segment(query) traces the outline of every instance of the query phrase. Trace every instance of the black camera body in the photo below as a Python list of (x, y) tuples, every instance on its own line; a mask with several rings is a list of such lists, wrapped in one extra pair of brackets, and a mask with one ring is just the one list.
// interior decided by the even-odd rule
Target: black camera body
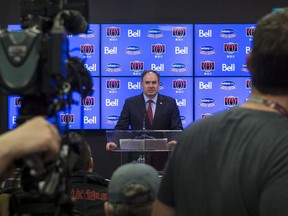
[[(40, 0), (36, 1), (28, 0), (22, 0), (21, 4), (22, 20), (22, 26), (23, 30), (14, 32), (4, 29), (0, 31), (0, 94), (9, 95), (19, 95), (21, 98), (21, 107), (19, 111), (19, 124), (35, 115), (44, 115), (50, 117), (54, 116), (59, 110), (64, 110), (67, 104), (73, 103), (67, 100), (73, 91), (79, 92), (83, 98), (92, 93), (92, 81), (89, 73), (80, 59), (70, 57), (67, 35), (72, 34), (86, 33), (88, 25), (85, 19), (79, 11), (64, 9), (73, 7), (86, 8), (85, 6), (79, 7), (86, 1), (48, 0)], [(86, 10), (81, 12), (87, 14)]]
[[(20, 106), (17, 121), (17, 126), (37, 115), (57, 118), (57, 113), (62, 110), (68, 110), (73, 103), (72, 92), (79, 92), (82, 98), (92, 94), (93, 85), (91, 76), (85, 67), (83, 61), (75, 57), (70, 57), (67, 35), (74, 34), (86, 33), (88, 25), (82, 14), (88, 15), (88, 0), (21, 0), (21, 20), (22, 30), (13, 32), (6, 29), (0, 30), (0, 94), (10, 96), (20, 96)], [(67, 190), (68, 186), (68, 179), (79, 156), (79, 144), (69, 140), (69, 132), (67, 131), (63, 134), (60, 155), (56, 160), (48, 164), (43, 164), (38, 155), (33, 155), (17, 161), (17, 167), (22, 170), (21, 177), (21, 187), (13, 194), (11, 202), (13, 214), (18, 215), (25, 213), (32, 215), (71, 215), (72, 209), (72, 203)]]

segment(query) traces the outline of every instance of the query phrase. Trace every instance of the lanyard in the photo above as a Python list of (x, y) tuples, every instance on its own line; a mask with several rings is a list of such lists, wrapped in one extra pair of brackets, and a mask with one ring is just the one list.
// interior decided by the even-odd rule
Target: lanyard
[(274, 109), (280, 113), (281, 114), (287, 117), (288, 117), (288, 112), (283, 106), (278, 103), (271, 100), (261, 98), (257, 97), (251, 97), (247, 100), (249, 101), (265, 105), (265, 106), (270, 107)]

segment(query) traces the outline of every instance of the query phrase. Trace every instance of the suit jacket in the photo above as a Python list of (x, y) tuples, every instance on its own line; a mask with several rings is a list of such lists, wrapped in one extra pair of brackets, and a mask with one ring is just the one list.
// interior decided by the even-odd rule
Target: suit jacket
[(181, 122), (179, 109), (174, 98), (167, 96), (159, 94), (158, 95), (153, 123), (151, 127), (148, 121), (147, 113), (146, 108), (144, 97), (142, 92), (142, 94), (135, 96), (126, 99), (119, 119), (116, 126), (115, 125), (115, 130), (129, 130), (127, 129), (136, 130), (143, 130), (143, 125), (145, 122), (145, 129), (150, 130), (183, 130), (182, 122)]
[[(120, 117), (114, 130), (140, 130), (144, 129), (143, 126), (145, 123), (145, 130), (183, 130), (182, 122), (181, 122), (179, 109), (174, 98), (167, 96), (159, 94), (157, 100), (155, 113), (152, 126), (150, 126), (146, 109), (146, 106), (144, 98), (143, 93), (142, 94), (131, 97), (125, 100), (125, 103), (121, 112)], [(154, 152), (150, 154), (145, 153), (145, 162), (153, 166), (157, 170), (163, 172), (165, 164), (170, 153), (164, 152)], [(131, 152), (127, 154), (127, 162), (132, 161), (138, 161), (139, 157), (143, 158), (143, 152), (133, 152), (131, 155)], [(115, 139), (118, 140), (119, 136)], [(126, 157), (122, 155), (123, 158)], [(126, 159), (122, 159), (125, 161)]]

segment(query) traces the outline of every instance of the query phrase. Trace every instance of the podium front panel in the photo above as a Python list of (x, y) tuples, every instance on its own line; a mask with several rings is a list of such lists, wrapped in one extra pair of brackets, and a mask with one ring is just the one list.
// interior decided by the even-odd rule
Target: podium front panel
[(134, 161), (138, 163), (144, 163), (149, 164), (161, 173), (163, 172), (166, 163), (168, 159), (170, 154), (173, 150), (169, 144), (172, 141), (177, 142), (182, 131), (183, 130), (119, 130), (107, 130), (106, 133), (107, 142), (113, 142), (117, 144), (117, 148), (113, 151), (121, 154), (121, 159), (120, 163), (123, 164), (128, 163)]

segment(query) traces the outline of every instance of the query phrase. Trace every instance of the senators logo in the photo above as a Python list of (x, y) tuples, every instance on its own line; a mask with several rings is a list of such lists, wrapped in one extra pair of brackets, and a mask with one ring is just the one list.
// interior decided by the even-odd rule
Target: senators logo
[(172, 83), (172, 88), (175, 89), (180, 90), (187, 89), (187, 82), (186, 80), (178, 79), (177, 80), (173, 80)]
[(70, 114), (66, 113), (67, 114), (60, 114), (60, 122), (64, 124), (69, 124), (74, 123), (74, 114)]
[(224, 43), (224, 52), (227, 52), (228, 54), (232, 54), (236, 52), (238, 52), (238, 45), (239, 44), (230, 42), (228, 43)]
[(151, 48), (151, 52), (154, 54), (158, 55), (165, 54), (166, 52), (166, 45), (164, 44), (152, 44)]
[(238, 105), (239, 101), (239, 98), (234, 96), (228, 96), (230, 97), (225, 97), (224, 100), (224, 105), (229, 107), (233, 107)]
[(107, 27), (106, 30), (106, 36), (112, 38), (120, 37), (120, 33), (121, 31), (119, 27), (114, 27), (115, 26), (111, 27)]
[(246, 89), (251, 89), (252, 85), (252, 81), (247, 79), (246, 81), (245, 79), (245, 85)]
[(21, 98), (19, 97), (15, 97), (14, 100), (14, 106), (17, 107), (21, 107)]
[(137, 72), (145, 70), (144, 69), (144, 62), (140, 61), (132, 61), (134, 62), (130, 62), (130, 70), (133, 71)]
[(175, 37), (179, 38), (186, 37), (187, 33), (187, 28), (185, 27), (173, 27), (172, 30), (172, 36)]
[(120, 89), (120, 80), (112, 79), (108, 80), (106, 80), (106, 89), (115, 90)]
[(204, 113), (206, 114), (201, 114), (201, 119), (205, 119), (212, 115), (211, 113)]
[(215, 62), (213, 61), (202, 61), (200, 64), (201, 70), (206, 72), (210, 72), (215, 70)]
[(246, 37), (253, 37), (256, 29), (255, 27), (247, 27), (246, 30)]
[(91, 55), (89, 54), (94, 54), (94, 51), (95, 49), (93, 44), (84, 44), (80, 45), (80, 53), (82, 54)]
[(95, 105), (95, 98), (94, 97), (90, 97), (88, 96), (84, 98), (81, 100), (81, 105), (85, 107), (90, 107)]

